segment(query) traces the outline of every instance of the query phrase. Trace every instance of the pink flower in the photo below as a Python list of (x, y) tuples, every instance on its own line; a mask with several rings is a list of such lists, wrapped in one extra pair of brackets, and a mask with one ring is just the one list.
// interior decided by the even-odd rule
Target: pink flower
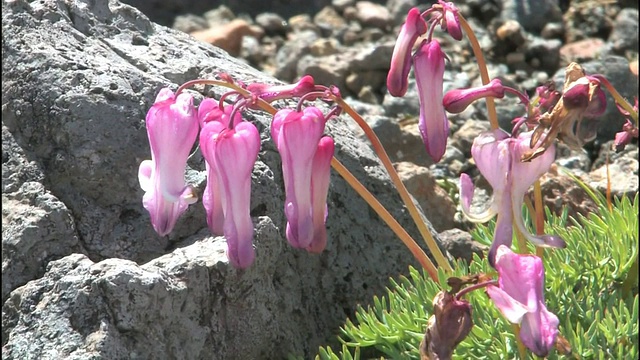
[(614, 140), (614, 148), (618, 151), (622, 151), (626, 145), (630, 143), (633, 138), (638, 138), (639, 134), (638, 128), (634, 126), (632, 122), (627, 118), (621, 132), (616, 133)]
[(185, 184), (184, 176), (187, 160), (198, 133), (198, 120), (191, 96), (182, 92), (177, 98), (169, 88), (164, 88), (159, 93), (154, 104), (146, 115), (146, 125), (152, 156), (152, 160), (144, 160), (140, 165), (138, 174), (140, 186), (145, 193), (143, 197), (143, 206), (149, 211), (153, 228), (161, 237), (169, 234), (173, 229), (180, 215), (184, 213), (189, 205), (195, 202), (197, 198), (192, 188)]
[(447, 31), (451, 37), (458, 41), (462, 40), (462, 31), (460, 26), (459, 17), (458, 13), (459, 11), (455, 5), (451, 2), (441, 1), (443, 0), (438, 0), (439, 5), (441, 5), (443, 10), (444, 15), (443, 17), (442, 28), (446, 27)]
[(276, 100), (294, 97), (300, 97), (316, 89), (312, 75), (305, 75), (297, 82), (293, 84), (281, 85), (273, 85), (258, 83), (252, 83), (247, 86), (247, 90), (252, 93), (252, 95), (268, 102), (272, 102)]
[[(222, 123), (226, 126), (229, 126), (231, 113), (233, 109), (233, 105), (228, 105), (224, 106), (224, 110), (218, 106), (218, 101), (210, 98), (205, 98), (200, 104), (198, 108), (198, 116), (200, 127), (203, 128), (206, 123), (212, 121), (217, 121)], [(232, 126), (241, 122), (242, 118), (240, 112), (235, 112), (234, 119)]]
[(497, 212), (498, 216), (492, 245), (489, 252), (489, 261), (493, 265), (497, 250), (500, 245), (512, 246), (512, 222), (514, 222), (523, 235), (537, 246), (556, 247), (566, 247), (564, 240), (558, 236), (552, 235), (535, 236), (526, 229), (522, 214), (523, 199), (528, 188), (542, 175), (548, 171), (555, 158), (555, 147), (553, 146), (544, 153), (529, 162), (521, 162), (522, 155), (530, 150), (529, 145), (532, 132), (521, 133), (517, 138), (513, 138), (499, 128), (479, 135), (474, 141), (471, 152), (478, 169), (493, 188), (493, 200), (489, 207), (481, 214), (472, 214), (470, 208), (474, 187), (470, 177), (463, 173), (460, 178), (460, 194), (462, 210), (471, 221), (482, 222), (489, 221)]
[(419, 129), (428, 154), (432, 157), (435, 162), (439, 162), (445, 152), (449, 129), (449, 125), (443, 105), (443, 79), (445, 67), (445, 55), (441, 50), (439, 43), (435, 39), (429, 42), (424, 42), (414, 56), (414, 69), (420, 104)]
[(408, 76), (410, 71), (412, 50), (415, 43), (419, 36), (426, 33), (427, 29), (427, 25), (418, 8), (412, 8), (408, 13), (407, 19), (400, 32), (395, 45), (391, 60), (390, 68), (387, 78), (387, 87), (389, 92), (392, 96), (401, 97), (406, 93), (408, 86)]
[(501, 313), (512, 323), (520, 324), (520, 338), (526, 347), (540, 357), (545, 357), (554, 345), (558, 334), (559, 321), (556, 315), (548, 311), (545, 303), (544, 292), (544, 267), (541, 259), (534, 255), (517, 255), (506, 246), (500, 245), (496, 253), (495, 266), (499, 275), (498, 286), (491, 285), (487, 287), (487, 293)]
[(473, 102), (481, 98), (488, 97), (500, 98), (504, 97), (505, 91), (504, 87), (499, 79), (493, 79), (487, 84), (479, 87), (463, 89), (456, 89), (448, 91), (443, 98), (443, 104), (446, 110), (451, 113), (459, 113), (463, 111)]
[(286, 233), (287, 238), (291, 245), (297, 248), (303, 248), (313, 252), (319, 252), (323, 250), (326, 244), (326, 233), (325, 224), (327, 213), (326, 201), (329, 185), (330, 165), (334, 150), (334, 144), (332, 139), (323, 135), (326, 120), (323, 114), (317, 107), (307, 107), (301, 113), (290, 109), (284, 109), (277, 112), (272, 123), (271, 132), (272, 138), (282, 158), (282, 166), (286, 196), (284, 210), (288, 221)]
[(219, 121), (210, 121), (203, 127), (200, 137), (200, 147), (207, 163), (208, 176), (207, 183), (207, 188), (203, 197), (209, 226), (212, 232), (219, 233), (221, 228), (227, 241), (228, 250), (227, 255), (232, 265), (239, 268), (246, 268), (254, 261), (255, 255), (252, 244), (253, 234), (253, 225), (250, 215), (251, 175), (260, 147), (260, 134), (253, 123), (242, 121), (233, 128), (229, 128)]
[(565, 108), (569, 110), (580, 109), (585, 117), (596, 117), (602, 115), (606, 110), (606, 96), (601, 87), (599, 79), (597, 77), (589, 76), (583, 76), (566, 87), (562, 96)]

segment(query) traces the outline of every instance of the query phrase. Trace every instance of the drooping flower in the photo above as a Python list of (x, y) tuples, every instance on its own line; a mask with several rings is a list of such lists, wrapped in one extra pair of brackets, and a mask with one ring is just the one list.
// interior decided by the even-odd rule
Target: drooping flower
[(300, 97), (316, 89), (313, 77), (310, 75), (305, 75), (296, 83), (284, 85), (274, 85), (259, 83), (248, 84), (247, 89), (252, 95), (268, 102), (272, 102), (276, 100), (295, 97)]
[(472, 88), (450, 90), (444, 95), (443, 104), (446, 110), (451, 113), (459, 113), (465, 110), (470, 104), (479, 99), (486, 97), (503, 98), (505, 94), (505, 90), (500, 79), (493, 79), (488, 84)]
[(559, 320), (556, 315), (550, 312), (545, 305), (544, 290), (544, 267), (541, 259), (534, 255), (525, 255), (515, 254), (509, 247), (502, 245), (497, 248), (495, 262), (495, 266), (499, 275), (498, 286), (490, 285), (486, 290), (489, 296), (500, 311), (511, 323), (520, 324), (520, 338), (525, 346), (538, 356), (544, 357), (555, 344), (558, 333)]
[[(215, 136), (229, 125), (230, 120), (229, 113), (231, 106), (225, 108), (226, 112), (219, 108), (218, 102), (210, 98), (206, 98), (200, 104), (198, 108), (198, 117), (201, 128), (200, 137), (201, 150), (205, 159), (205, 166), (207, 174), (207, 183), (202, 197), (202, 201), (207, 217), (207, 223), (210, 230), (213, 234), (219, 235), (223, 234), (224, 217), (221, 200), (221, 191), (218, 181), (217, 167), (209, 165), (213, 163), (213, 156), (204, 150), (203, 144), (209, 139)], [(206, 126), (213, 121), (223, 125)], [(234, 121), (234, 123), (242, 121), (239, 113), (235, 116), (238, 121)]]
[(433, 300), (434, 313), (429, 319), (425, 335), (420, 345), (421, 358), (434, 359), (450, 359), (457, 345), (467, 337), (473, 326), (472, 315), (471, 317), (472, 309), (468, 301), (462, 299), (458, 299), (451, 293), (444, 291), (440, 291)]
[[(630, 112), (626, 110), (618, 104), (616, 104), (619, 110), (626, 118), (622, 128), (621, 132), (616, 133), (614, 140), (614, 147), (617, 152), (622, 151), (625, 147), (625, 146), (631, 142), (633, 138), (639, 138), (639, 128), (628, 118), (631, 116)], [(638, 109), (638, 97), (635, 98), (635, 103), (633, 107), (633, 111), (637, 113)]]
[(448, 34), (454, 39), (458, 41), (462, 40), (462, 32), (459, 19), (458, 8), (451, 2), (447, 2), (442, 0), (438, 0), (439, 5), (442, 6), (442, 11), (444, 14), (441, 26), (444, 30), (445, 27)]
[(387, 78), (387, 86), (389, 93), (393, 96), (400, 97), (405, 95), (408, 87), (408, 77), (411, 66), (411, 54), (415, 43), (419, 36), (426, 33), (427, 29), (427, 25), (418, 8), (412, 8), (408, 13), (406, 22), (403, 25), (393, 50), (390, 67)]
[(565, 241), (560, 237), (555, 235), (533, 235), (525, 228), (522, 212), (525, 194), (529, 187), (541, 176), (548, 171), (555, 158), (555, 146), (551, 147), (544, 153), (529, 162), (522, 162), (521, 158), (523, 154), (530, 150), (529, 145), (531, 132), (521, 133), (515, 138), (510, 137), (506, 132), (496, 129), (479, 135), (474, 141), (471, 152), (478, 169), (490, 184), (493, 190), (493, 200), (489, 207), (482, 214), (472, 214), (470, 208), (474, 190), (473, 184), (470, 177), (463, 173), (460, 178), (460, 194), (462, 210), (471, 221), (486, 222), (496, 214), (498, 215), (494, 237), (489, 253), (489, 261), (493, 266), (497, 249), (501, 245), (511, 246), (513, 232), (512, 221), (526, 238), (537, 246), (554, 247), (566, 247)]
[[(222, 123), (226, 126), (229, 126), (231, 114), (233, 110), (233, 105), (225, 106), (221, 109), (217, 101), (211, 98), (205, 98), (200, 104), (198, 108), (198, 116), (200, 127), (203, 128), (205, 124), (211, 121), (217, 121)], [(234, 119), (233, 124), (231, 124), (232, 127), (241, 122), (242, 118), (240, 112), (237, 112), (233, 115)]]
[(580, 65), (576, 63), (572, 63), (567, 66), (565, 73), (565, 81), (562, 94), (560, 98), (549, 112), (539, 115), (538, 124), (531, 138), (530, 147), (537, 149), (525, 155), (524, 160), (528, 161), (538, 156), (553, 144), (557, 137), (570, 147), (574, 149), (581, 149), (585, 142), (593, 140), (596, 135), (595, 122), (591, 121), (591, 127), (582, 125), (585, 118), (590, 119), (602, 115), (606, 109), (606, 97), (601, 85), (601, 76), (588, 76)]
[(277, 112), (274, 117), (271, 128), (272, 138), (282, 158), (282, 166), (286, 196), (284, 209), (287, 220), (286, 236), (291, 245), (297, 248), (303, 248), (313, 252), (319, 252), (324, 249), (326, 242), (326, 233), (325, 224), (327, 212), (326, 198), (329, 186), (330, 163), (334, 152), (334, 144), (332, 139), (323, 135), (326, 120), (322, 112), (317, 107), (307, 107), (301, 112), (290, 109), (284, 109)]
[(614, 148), (618, 151), (622, 151), (626, 145), (630, 143), (633, 138), (638, 138), (639, 134), (639, 129), (627, 118), (621, 132), (616, 133), (614, 140)]
[(437, 40), (434, 39), (428, 42), (423, 42), (414, 57), (414, 69), (420, 105), (419, 129), (428, 154), (430, 155), (435, 162), (439, 162), (446, 150), (446, 146), (449, 130), (449, 123), (443, 105), (443, 79), (445, 67), (445, 54), (443, 53)]
[(198, 120), (192, 97), (184, 92), (176, 97), (170, 89), (164, 88), (159, 93), (154, 104), (147, 113), (146, 120), (146, 125), (152, 156), (152, 160), (145, 160), (140, 164), (138, 176), (140, 185), (145, 193), (143, 197), (143, 206), (149, 211), (153, 228), (161, 237), (169, 234), (173, 229), (178, 219), (186, 210), (188, 206), (196, 201), (197, 197), (192, 187), (186, 185), (184, 177), (188, 156), (197, 136), (198, 130)]
[(243, 121), (230, 128), (218, 121), (211, 121), (206, 123), (201, 131), (200, 146), (205, 159), (207, 163), (208, 177), (207, 189), (205, 193), (208, 198), (203, 198), (207, 212), (207, 218), (210, 229), (215, 233), (219, 233), (221, 224), (228, 245), (227, 255), (232, 265), (239, 268), (246, 268), (254, 261), (255, 255), (252, 244), (253, 234), (253, 225), (250, 214), (251, 175), (260, 147), (260, 134), (253, 123)]

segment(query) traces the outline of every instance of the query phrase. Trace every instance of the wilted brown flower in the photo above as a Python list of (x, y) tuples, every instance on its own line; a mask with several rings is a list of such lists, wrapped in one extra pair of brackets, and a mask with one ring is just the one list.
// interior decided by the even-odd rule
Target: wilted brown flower
[(444, 291), (440, 291), (433, 300), (434, 314), (430, 317), (425, 335), (420, 345), (421, 360), (441, 360), (450, 359), (455, 348), (470, 332), (473, 325), (471, 315), (471, 306), (466, 300), (456, 299), (454, 294)]
[(565, 81), (562, 95), (551, 111), (543, 114), (538, 118), (539, 122), (531, 138), (530, 146), (533, 150), (523, 155), (522, 161), (530, 161), (541, 154), (558, 138), (572, 148), (579, 149), (587, 142), (595, 139), (595, 130), (587, 129), (582, 125), (583, 118), (591, 118), (601, 115), (606, 109), (606, 97), (598, 79), (592, 76), (587, 76), (581, 66), (575, 62), (566, 66)]

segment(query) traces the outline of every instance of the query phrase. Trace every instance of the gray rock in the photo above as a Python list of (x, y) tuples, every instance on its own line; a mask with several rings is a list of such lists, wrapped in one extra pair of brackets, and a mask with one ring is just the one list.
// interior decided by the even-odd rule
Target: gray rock
[(326, 30), (330, 33), (343, 29), (347, 27), (347, 23), (345, 19), (337, 12), (337, 10), (330, 6), (327, 6), (315, 14), (313, 19), (315, 24), (319, 27)]
[(588, 3), (572, 2), (564, 18), (566, 32), (565, 39), (566, 43), (570, 43), (587, 38), (606, 38), (613, 27), (613, 23), (611, 13), (615, 11), (617, 4), (609, 3)]
[(188, 33), (195, 31), (203, 30), (209, 28), (209, 22), (204, 17), (197, 15), (189, 14), (184, 15), (180, 15), (176, 17), (173, 23), (172, 28), (176, 30), (182, 31)]
[(539, 37), (532, 37), (531, 41), (527, 44), (525, 55), (529, 63), (533, 68), (551, 73), (557, 70), (560, 64), (560, 50), (562, 46), (562, 41), (558, 39), (543, 39)]
[(434, 227), (439, 232), (455, 227), (454, 216), (456, 212), (456, 205), (446, 191), (436, 184), (436, 180), (430, 172), (428, 168), (420, 166), (407, 162), (399, 162), (394, 165), (399, 175), (409, 192), (414, 196), (426, 215), (431, 220)]
[(405, 117), (410, 115), (417, 116), (419, 113), (419, 98), (415, 80), (410, 73), (407, 92), (403, 97), (395, 97), (391, 95), (386, 91), (385, 91), (382, 104), (385, 114), (390, 117)]
[(485, 251), (488, 251), (488, 247), (474, 240), (471, 234), (462, 230), (453, 228), (443, 231), (439, 235), (446, 249), (454, 258), (463, 260), (467, 263), (471, 262), (473, 258), (473, 254), (477, 254), (482, 259)]
[[(268, 135), (269, 115), (253, 111), (249, 116), (263, 134), (262, 150), (252, 175), (252, 215), (255, 226), (256, 263), (247, 270), (237, 271), (228, 265), (223, 237), (210, 237), (201, 205), (190, 206), (169, 238), (159, 238), (152, 229), (136, 176), (139, 163), (150, 156), (144, 121), (145, 115), (160, 88), (180, 84), (195, 78), (210, 78), (222, 71), (241, 81), (275, 82), (270, 78), (226, 55), (223, 51), (151, 22), (137, 10), (116, 1), (15, 1), (2, 3), (3, 59), (3, 226), (3, 293), (11, 291), (3, 305), (2, 330), (3, 357), (10, 359), (176, 359), (212, 359), (285, 358), (289, 353), (310, 357), (320, 344), (334, 341), (336, 329), (359, 303), (366, 304), (374, 293), (382, 293), (389, 277), (407, 270), (407, 265), (416, 265), (409, 252), (343, 179), (333, 173), (328, 201), (328, 248), (319, 256), (290, 248), (284, 239), (283, 190), (280, 160)], [(369, 188), (412, 235), (417, 233), (374, 154), (339, 121), (330, 122), (327, 132), (335, 137), (338, 158)], [(200, 155), (191, 160), (187, 178), (202, 191), (204, 166)], [(216, 87), (206, 93), (219, 98), (221, 90)], [(16, 276), (7, 283), (5, 276)]]
[(62, 257), (71, 252), (84, 252), (79, 242), (71, 212), (67, 207), (54, 196), (39, 182), (24, 182), (20, 188), (14, 192), (2, 194), (2, 217), (3, 221), (2, 234), (2, 302), (12, 290), (43, 274), (46, 262)]
[(314, 13), (323, 7), (330, 4), (331, 0), (242, 0), (207, 1), (197, 0), (124, 0), (125, 3), (137, 8), (154, 21), (160, 24), (167, 26), (171, 25), (176, 15), (189, 13), (198, 14), (203, 14), (218, 4), (223, 4), (236, 14), (246, 13), (251, 16), (256, 16), (261, 13), (268, 12), (274, 12), (286, 18), (303, 13)]
[(562, 21), (562, 13), (558, 5), (558, 0), (503, 0), (502, 5), (501, 18), (505, 20), (516, 20), (522, 25), (525, 30), (536, 33), (541, 31), (548, 22)]
[(265, 12), (267, 13), (262, 13), (256, 16), (256, 24), (260, 26), (264, 29), (267, 34), (280, 34), (285, 32), (287, 28), (287, 24), (285, 20), (279, 15), (275, 13), (271, 12)]
[(349, 63), (349, 69), (356, 72), (369, 71), (388, 71), (395, 42), (393, 41), (380, 44), (374, 44), (359, 46), (348, 50), (349, 54), (347, 55), (350, 60)]
[(284, 81), (292, 82), (296, 79), (298, 62), (302, 56), (308, 52), (310, 47), (319, 37), (317, 33), (312, 30), (306, 30), (294, 33), (291, 40), (289, 41), (280, 48), (276, 54), (275, 62), (276, 66), (274, 76)]
[(386, 6), (390, 13), (393, 20), (393, 25), (402, 25), (405, 21), (408, 13), (411, 8), (417, 5), (417, 0), (387, 0)]
[(369, 26), (384, 29), (391, 25), (392, 20), (390, 12), (385, 6), (368, 1), (358, 1), (356, 4), (356, 19), (364, 26)]
[[(568, 216), (577, 219), (581, 216), (588, 216), (590, 213), (597, 212), (598, 207), (589, 195), (574, 179), (563, 172), (558, 171), (556, 167), (552, 167), (550, 171), (545, 174), (539, 179), (540, 183), (543, 202), (544, 206), (557, 215), (561, 215), (565, 210)], [(534, 190), (531, 187), (526, 195), (532, 198)], [(572, 171), (575, 175), (580, 172)]]
[(577, 150), (572, 150), (566, 145), (560, 142), (556, 142), (556, 164), (566, 168), (571, 169), (574, 174), (578, 174), (582, 173), (589, 172), (591, 167), (591, 160), (587, 151), (583, 149)]
[(463, 153), (466, 158), (471, 158), (471, 147), (475, 138), (482, 133), (490, 130), (490, 123), (487, 121), (473, 120), (469, 119), (460, 128), (460, 129), (453, 134), (451, 143)]
[(368, 124), (374, 132), (379, 138), (382, 144), (392, 161), (397, 162), (401, 157), (400, 155), (405, 147), (403, 143), (403, 136), (398, 120), (383, 116), (377, 116), (366, 116), (365, 119)]
[(331, 3), (332, 7), (333, 7), (339, 12), (343, 12), (347, 7), (354, 6), (356, 1), (354, 0), (332, 0)]
[(221, 5), (216, 8), (209, 10), (204, 13), (204, 17), (207, 21), (210, 27), (215, 27), (234, 20), (236, 16), (232, 9), (224, 5)]
[(625, 55), (625, 51), (631, 51), (637, 54), (639, 50), (639, 40), (638, 36), (639, 24), (639, 16), (638, 9), (627, 8), (621, 10), (616, 17), (613, 28), (608, 40), (612, 45), (615, 52), (621, 55)]
[[(617, 197), (628, 196), (631, 200), (638, 192), (639, 175), (638, 173), (639, 167), (638, 146), (633, 144), (627, 145), (623, 151), (616, 153), (613, 147), (613, 142), (610, 141), (603, 144), (598, 157), (594, 162), (593, 169), (587, 177), (589, 185), (605, 194), (609, 182), (612, 195)], [(607, 156), (608, 158), (608, 175), (607, 172)]]
[(333, 85), (338, 87), (345, 96), (346, 87), (345, 82), (348, 73), (349, 59), (345, 53), (336, 53), (338, 54), (326, 55), (328, 56), (315, 57), (311, 55), (305, 55), (297, 62), (297, 77), (299, 78), (305, 75), (312, 75), (318, 84)]

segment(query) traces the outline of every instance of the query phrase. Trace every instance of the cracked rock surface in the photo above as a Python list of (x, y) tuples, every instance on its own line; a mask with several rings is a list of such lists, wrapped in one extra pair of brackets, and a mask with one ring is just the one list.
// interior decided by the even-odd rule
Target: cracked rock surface
[[(238, 271), (227, 263), (224, 238), (210, 236), (201, 204), (191, 205), (169, 237), (156, 236), (141, 202), (143, 194), (137, 180), (138, 164), (151, 156), (143, 120), (160, 87), (175, 87), (194, 78), (212, 78), (222, 71), (243, 82), (277, 82), (213, 47), (196, 41), (185, 34), (154, 24), (136, 9), (117, 1), (69, 0), (15, 0), (2, 3), (3, 58), (2, 63), (2, 221), (2, 359), (281, 359), (290, 354), (308, 357), (321, 345), (335, 340), (334, 333), (358, 303), (366, 303), (374, 293), (381, 293), (389, 277), (406, 271), (412, 257), (395, 235), (337, 174), (333, 173), (328, 202), (328, 247), (320, 256), (290, 248), (285, 240), (284, 193), (279, 157), (269, 137), (269, 116), (255, 111), (246, 116), (261, 130), (262, 148), (252, 175), (252, 216), (255, 227), (256, 262), (248, 270)], [(414, 237), (416, 232), (375, 155), (338, 118), (329, 125), (328, 132), (336, 139), (336, 155), (392, 212)], [(205, 168), (200, 154), (190, 159), (187, 180), (203, 191)], [(206, 89), (205, 95), (220, 97), (222, 89)]]

